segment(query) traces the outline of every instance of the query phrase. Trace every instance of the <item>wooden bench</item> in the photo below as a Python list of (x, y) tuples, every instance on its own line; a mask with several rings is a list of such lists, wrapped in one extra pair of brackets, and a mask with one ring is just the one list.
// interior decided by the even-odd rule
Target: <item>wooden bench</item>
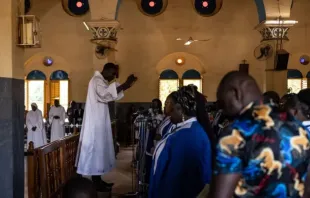
[(62, 197), (62, 189), (64, 185), (68, 180), (76, 175), (75, 162), (79, 140), (79, 134), (75, 134), (64, 138), (58, 141), (55, 141), (51, 143), (39, 148), (33, 149), (33, 144), (34, 143), (30, 142), (29, 147), (27, 154), (28, 196), (30, 198), (47, 198)]

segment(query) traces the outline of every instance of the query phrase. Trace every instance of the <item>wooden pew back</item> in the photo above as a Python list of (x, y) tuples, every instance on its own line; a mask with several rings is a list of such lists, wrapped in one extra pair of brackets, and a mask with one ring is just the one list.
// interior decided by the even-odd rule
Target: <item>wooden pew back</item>
[(33, 142), (29, 142), (29, 147), (27, 151), (27, 180), (28, 194), (28, 198), (37, 198), (41, 197), (41, 192), (40, 187), (41, 187), (40, 183), (39, 170), (39, 149), (34, 149), (34, 147)]
[(74, 135), (66, 137), (58, 141), (56, 141), (39, 148), (33, 149), (33, 143), (31, 142), (27, 153), (29, 153), (27, 157), (27, 170), (28, 196), (30, 198), (50, 198), (54, 197), (61, 198), (62, 196), (62, 189), (64, 185), (68, 180), (76, 175), (75, 161), (76, 157), (79, 140), (79, 134), (74, 134)]
[(64, 184), (64, 169), (65, 171), (64, 163), (64, 159), (63, 152), (64, 154), (64, 149), (62, 146), (61, 141), (55, 141), (39, 149), (39, 158), (40, 180), (41, 184), (42, 196), (44, 198), (52, 198), (57, 197), (61, 198), (62, 191), (62, 187)]
[(64, 182), (66, 182), (71, 178), (77, 175), (76, 170), (75, 163), (79, 141), (79, 134), (74, 134), (74, 135), (67, 137), (61, 140), (64, 153), (63, 152), (64, 165), (65, 169), (64, 170)]

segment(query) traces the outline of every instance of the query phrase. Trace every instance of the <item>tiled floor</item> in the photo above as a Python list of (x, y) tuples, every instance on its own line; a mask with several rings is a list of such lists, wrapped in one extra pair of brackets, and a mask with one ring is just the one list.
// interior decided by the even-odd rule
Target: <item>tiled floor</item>
[[(116, 168), (108, 174), (104, 175), (103, 179), (108, 182), (112, 182), (115, 184), (112, 192), (114, 196), (112, 197), (119, 197), (115, 195), (118, 195), (123, 194), (132, 191), (131, 186), (132, 176), (131, 171), (132, 173), (131, 165), (132, 157), (132, 153), (131, 148), (122, 148), (120, 152), (117, 157), (116, 166)], [(27, 171), (26, 156), (25, 158), (25, 198), (28, 198), (27, 189), (27, 176), (26, 169)], [(100, 197), (104, 197), (101, 194)]]

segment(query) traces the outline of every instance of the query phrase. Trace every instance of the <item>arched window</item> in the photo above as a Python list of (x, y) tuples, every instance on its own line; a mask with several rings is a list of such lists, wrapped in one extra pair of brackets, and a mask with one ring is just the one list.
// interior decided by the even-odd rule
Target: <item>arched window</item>
[(197, 86), (199, 92), (202, 92), (202, 81), (200, 73), (198, 71), (191, 69), (193, 70), (188, 70), (185, 72), (184, 73), (182, 77), (183, 81), (183, 86), (188, 86), (186, 85), (192, 84), (196, 86)]
[(25, 80), (25, 105), (27, 110), (30, 110), (31, 108), (31, 103), (36, 103), (38, 107), (42, 112), (43, 116), (44, 115), (45, 111), (45, 83), (46, 77), (44, 73), (38, 70), (32, 70), (27, 76)]
[(168, 95), (172, 92), (177, 90), (179, 86), (179, 81), (178, 76), (176, 72), (172, 70), (165, 70), (160, 74), (159, 85), (159, 99), (164, 103)]
[(50, 77), (50, 101), (51, 105), (54, 105), (54, 100), (58, 99), (59, 100), (61, 105), (67, 110), (69, 103), (69, 80), (68, 75), (66, 72), (61, 70), (57, 70), (52, 73)]
[(299, 70), (293, 69), (289, 69), (287, 72), (287, 84), (288, 92), (291, 93), (297, 93), (302, 89), (307, 88), (307, 79), (304, 79), (302, 74)]

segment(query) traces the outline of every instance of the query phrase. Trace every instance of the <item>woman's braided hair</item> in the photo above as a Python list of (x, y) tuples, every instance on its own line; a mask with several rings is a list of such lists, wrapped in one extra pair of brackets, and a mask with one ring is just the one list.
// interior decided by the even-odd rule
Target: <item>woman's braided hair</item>
[(196, 92), (193, 86), (182, 86), (175, 94), (176, 98), (176, 103), (178, 103), (182, 108), (185, 115), (190, 116), (196, 116)]

